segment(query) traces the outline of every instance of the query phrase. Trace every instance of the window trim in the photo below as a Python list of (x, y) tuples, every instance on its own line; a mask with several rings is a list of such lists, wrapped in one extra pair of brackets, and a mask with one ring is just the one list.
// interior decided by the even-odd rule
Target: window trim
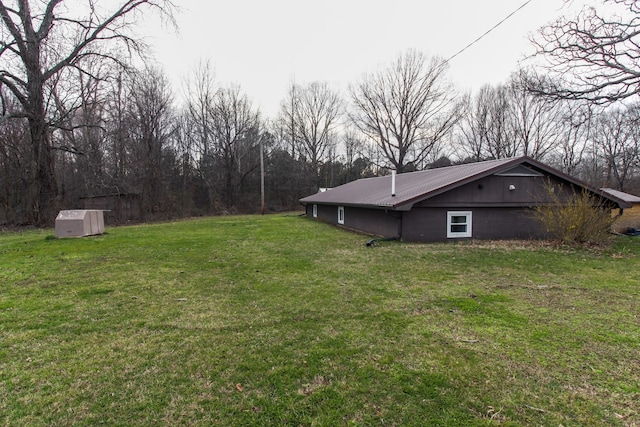
[(338, 206), (338, 216), (337, 220), (338, 224), (344, 225), (345, 219), (345, 211), (344, 206)]
[[(472, 211), (447, 211), (447, 238), (468, 238), (472, 237)], [(467, 226), (466, 231), (462, 232), (455, 232), (451, 230), (453, 224), (451, 219), (455, 216), (463, 216), (467, 217), (467, 222), (463, 224)], [(455, 225), (461, 225), (460, 223)]]

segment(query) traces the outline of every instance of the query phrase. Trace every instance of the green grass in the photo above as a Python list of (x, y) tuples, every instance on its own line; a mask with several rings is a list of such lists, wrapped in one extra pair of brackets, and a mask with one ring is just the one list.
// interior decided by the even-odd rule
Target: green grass
[(144, 226), (109, 228), (104, 236), (76, 239), (55, 239), (51, 230), (0, 234), (0, 424), (10, 426), (109, 425), (289, 425), (302, 426), (371, 425), (389, 426), (460, 425), (592, 425), (631, 426), (640, 424), (640, 239), (620, 238), (613, 249), (602, 252), (555, 248), (533, 243), (469, 243), (420, 245), (386, 242), (370, 249), (364, 245), (369, 238), (295, 216), (279, 215), (213, 218)]

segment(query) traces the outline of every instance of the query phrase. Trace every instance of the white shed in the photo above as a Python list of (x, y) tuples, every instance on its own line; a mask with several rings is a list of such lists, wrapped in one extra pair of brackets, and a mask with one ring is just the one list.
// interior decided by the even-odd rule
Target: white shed
[(72, 237), (79, 237), (102, 234), (104, 233), (104, 218), (102, 210), (61, 210), (58, 215), (55, 222), (55, 233), (57, 238)]

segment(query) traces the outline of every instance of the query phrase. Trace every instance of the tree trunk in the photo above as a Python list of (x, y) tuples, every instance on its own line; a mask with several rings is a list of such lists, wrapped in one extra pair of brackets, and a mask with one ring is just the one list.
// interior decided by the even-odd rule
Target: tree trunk
[(27, 84), (29, 96), (29, 104), (27, 109), (31, 148), (31, 158), (28, 184), (27, 207), (30, 211), (29, 218), (31, 223), (40, 226), (46, 226), (54, 224), (58, 198), (58, 191), (54, 169), (54, 160), (49, 137), (49, 126), (47, 122), (44, 98), (44, 80), (39, 65), (39, 51), (35, 49), (29, 56), (30, 60), (26, 61), (28, 80)]

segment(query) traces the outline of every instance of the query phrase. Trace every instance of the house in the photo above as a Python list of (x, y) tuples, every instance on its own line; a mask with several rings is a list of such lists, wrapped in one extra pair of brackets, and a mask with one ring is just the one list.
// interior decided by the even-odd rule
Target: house
[(362, 179), (300, 199), (308, 217), (374, 235), (397, 238), (405, 241), (428, 242), (470, 238), (483, 239), (518, 239), (545, 238), (545, 232), (540, 224), (531, 217), (531, 208), (550, 203), (548, 189), (552, 186), (569, 194), (573, 190), (585, 190), (602, 198), (608, 207), (622, 209), (630, 207), (630, 203), (614, 195), (590, 187), (574, 178), (529, 157), (523, 156), (454, 166), (389, 176)]
[(610, 188), (603, 188), (600, 190), (604, 193), (622, 200), (630, 204), (631, 206), (625, 209), (612, 209), (612, 215), (621, 217), (613, 224), (613, 230), (620, 233), (628, 232), (626, 231), (631, 228), (636, 229), (640, 229), (640, 197), (627, 193)]

